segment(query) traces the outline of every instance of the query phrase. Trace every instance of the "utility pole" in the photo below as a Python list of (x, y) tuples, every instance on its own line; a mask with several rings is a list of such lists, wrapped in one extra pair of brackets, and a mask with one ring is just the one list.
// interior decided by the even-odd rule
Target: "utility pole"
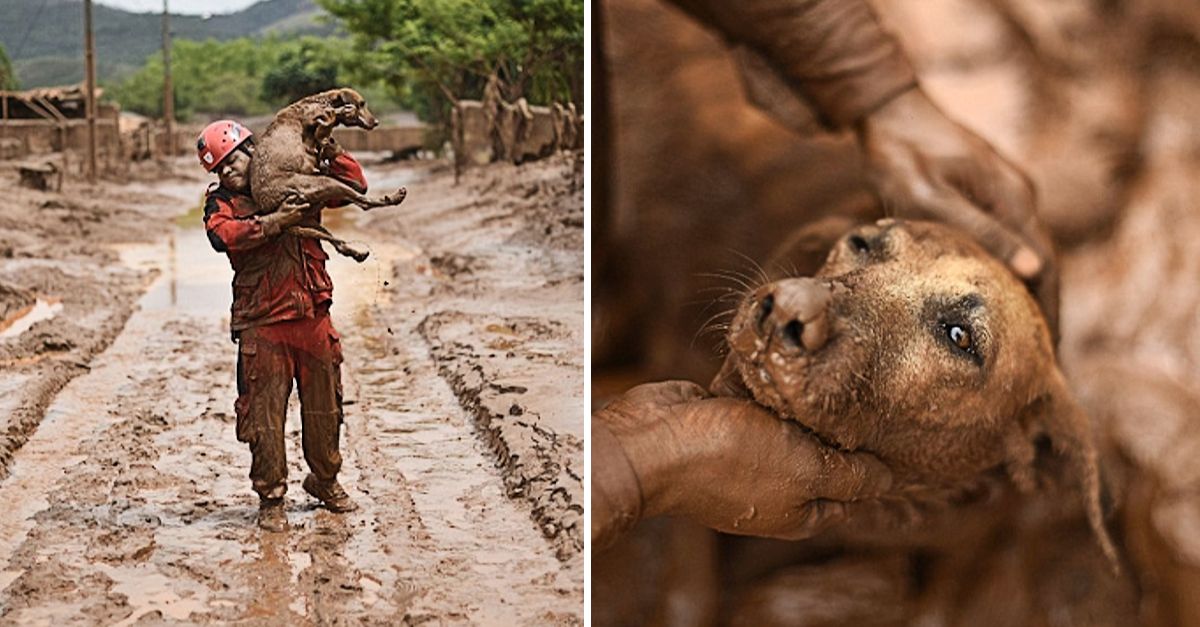
[(176, 146), (174, 128), (174, 106), (173, 87), (171, 73), (171, 58), (170, 54), (171, 48), (169, 22), (168, 0), (163, 0), (162, 29), (162, 42), (164, 66), (163, 91), (163, 112), (166, 134), (166, 153), (168, 157), (174, 156)]
[[(96, 155), (97, 151), (96, 122), (95, 73), (94, 45), (92, 21), (92, 0), (84, 0), (85, 20), (86, 87), (86, 111), (88, 127), (88, 182), (95, 183), (97, 170)], [(64, 145), (64, 155), (67, 149)]]

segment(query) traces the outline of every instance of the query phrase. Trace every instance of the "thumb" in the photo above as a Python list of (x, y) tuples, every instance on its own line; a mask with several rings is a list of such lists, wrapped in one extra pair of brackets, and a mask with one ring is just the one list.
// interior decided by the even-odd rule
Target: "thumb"
[(893, 486), (893, 476), (890, 469), (872, 454), (863, 452), (848, 453), (825, 448), (822, 453), (818, 480), (811, 486), (811, 497), (835, 501), (853, 501), (874, 498), (887, 493)]

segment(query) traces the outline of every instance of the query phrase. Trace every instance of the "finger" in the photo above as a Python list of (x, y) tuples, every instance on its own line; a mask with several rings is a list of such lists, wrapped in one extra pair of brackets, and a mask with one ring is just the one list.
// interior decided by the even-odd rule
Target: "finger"
[[(1026, 280), (1034, 279), (1046, 266), (1051, 254), (1048, 237), (1044, 237), (1036, 217), (1036, 196), (1032, 182), (1018, 169), (1002, 157), (993, 153), (989, 158), (967, 159), (958, 161), (945, 170), (945, 179), (947, 183), (963, 192), (967, 201), (986, 217), (991, 217), (1009, 232), (1020, 237), (1029, 252), (1019, 251), (1010, 256), (1002, 256), (1019, 276)], [(979, 148), (979, 153), (991, 152), (991, 148), (985, 145)]]
[[(1050, 236), (1036, 216), (1036, 194), (1032, 183), (1014, 166), (1001, 159), (999, 171), (986, 178), (986, 183), (979, 181), (984, 177), (977, 175), (958, 177), (960, 183), (970, 189), (971, 196), (992, 209), (995, 219), (1007, 228), (1019, 233), (1023, 241), (1036, 256), (1036, 261), (1029, 255), (1007, 259), (1016, 274), (1028, 283), (1038, 301), (1053, 336), (1057, 341), (1058, 299), (1059, 279)], [(972, 165), (963, 167), (975, 172), (980, 171)]]
[(1058, 326), (1059, 318), (1059, 274), (1056, 266), (1052, 263), (1044, 270), (1034, 286), (1034, 294), (1040, 306), (1050, 331), (1053, 342), (1057, 345), (1059, 334)]
[(1045, 265), (1044, 260), (1025, 238), (1001, 224), (996, 218), (987, 214), (960, 195), (952, 192), (935, 192), (923, 198), (915, 198), (915, 209), (920, 213), (965, 231), (990, 253), (1007, 264), (1023, 281), (1036, 278)]
[(635, 387), (626, 392), (619, 400), (637, 404), (651, 404), (657, 406), (665, 406), (701, 400), (709, 396), (702, 387), (695, 383), (689, 381), (675, 380), (644, 384)]
[(821, 499), (814, 499), (804, 503), (794, 511), (787, 514), (787, 520), (782, 521), (770, 529), (765, 530), (761, 535), (787, 540), (801, 540), (810, 538), (834, 525), (845, 521), (848, 517), (848, 508), (846, 503), (837, 501)]
[(873, 498), (889, 492), (893, 484), (893, 476), (889, 468), (873, 455), (868, 453), (847, 453), (823, 447), (821, 451), (819, 479), (810, 485), (811, 497), (843, 502)]

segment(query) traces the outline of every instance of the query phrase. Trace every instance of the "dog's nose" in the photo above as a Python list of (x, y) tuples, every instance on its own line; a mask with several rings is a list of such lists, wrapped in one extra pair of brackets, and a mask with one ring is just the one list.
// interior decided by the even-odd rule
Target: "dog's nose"
[(824, 346), (829, 337), (829, 306), (832, 294), (828, 286), (812, 278), (787, 279), (773, 283), (759, 302), (757, 320), (761, 334), (773, 336), (785, 346), (813, 352)]

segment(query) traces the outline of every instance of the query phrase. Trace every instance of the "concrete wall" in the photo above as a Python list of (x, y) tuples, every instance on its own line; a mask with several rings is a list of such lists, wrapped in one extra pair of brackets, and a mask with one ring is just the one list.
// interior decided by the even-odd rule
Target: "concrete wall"
[[(86, 120), (73, 120), (60, 124), (42, 120), (10, 120), (6, 122), (0, 121), (0, 138), (15, 139), (21, 143), (25, 156), (70, 150), (84, 152), (88, 149), (88, 126)], [(99, 150), (103, 151), (113, 146), (120, 147), (120, 138), (115, 118), (96, 120), (97, 145)]]
[(513, 104), (498, 102), (491, 109), (487, 102), (459, 100), (454, 113), (455, 124), (454, 145), (457, 161), (461, 164), (481, 165), (499, 160), (521, 163), (546, 157), (558, 150), (582, 149), (583, 133), (583, 121), (573, 108), (557, 104), (550, 106), (530, 106), (522, 99)]
[(371, 131), (358, 128), (335, 128), (333, 134), (334, 139), (345, 149), (350, 152), (375, 151), (381, 151), (404, 152), (421, 148), (424, 144), (426, 126), (381, 126)]
[[(373, 151), (389, 151), (400, 152), (419, 148), (423, 145), (425, 126), (382, 127), (372, 130), (340, 128), (334, 130), (334, 138), (349, 152)], [(153, 121), (124, 134), (125, 152), (133, 159), (142, 159), (163, 155), (167, 148), (166, 134), (160, 122)], [(194, 154), (196, 139), (204, 128), (204, 124), (177, 124), (175, 130), (175, 154)]]
[[(88, 125), (86, 119), (69, 119), (61, 123), (43, 119), (11, 119), (5, 120), (0, 119), (0, 144), (4, 144), (5, 149), (0, 157), (12, 159), (35, 155), (73, 151), (85, 155), (88, 149)], [(101, 103), (97, 108), (96, 131), (97, 152), (106, 160), (111, 159), (122, 153), (118, 121), (119, 107)]]

